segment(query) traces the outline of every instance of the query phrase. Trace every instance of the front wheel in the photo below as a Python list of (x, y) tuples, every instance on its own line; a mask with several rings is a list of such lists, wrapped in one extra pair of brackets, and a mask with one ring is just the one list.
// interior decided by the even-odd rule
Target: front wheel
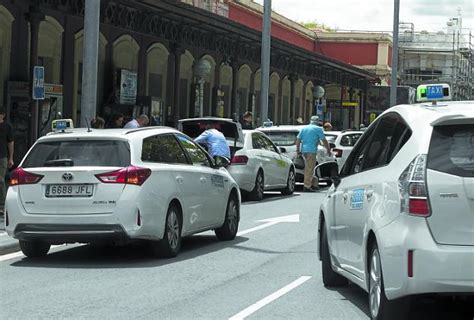
[(377, 244), (374, 244), (371, 250), (368, 269), (369, 277), (369, 306), (371, 317), (374, 320), (404, 319), (408, 310), (409, 300), (405, 298), (393, 300), (388, 300), (385, 294), (383, 277), (383, 273), (381, 267), (381, 263), (380, 256)]
[(296, 180), (295, 173), (293, 169), (290, 169), (288, 176), (287, 183), (286, 187), (280, 192), (284, 195), (290, 195), (294, 193)]
[(169, 208), (167, 213), (165, 225), (165, 229), (163, 239), (156, 243), (153, 243), (153, 250), (155, 255), (160, 257), (171, 258), (177, 256), (180, 250), (181, 242), (181, 227), (182, 225), (180, 212), (177, 206), (172, 204)]
[(50, 249), (51, 245), (47, 243), (40, 241), (33, 241), (19, 240), (19, 242), (21, 250), (25, 256), (32, 258), (34, 258), (46, 256)]
[(235, 239), (237, 234), (240, 216), (238, 200), (234, 193), (229, 198), (227, 205), (224, 224), (219, 228), (215, 230), (216, 237), (222, 241), (227, 241)]

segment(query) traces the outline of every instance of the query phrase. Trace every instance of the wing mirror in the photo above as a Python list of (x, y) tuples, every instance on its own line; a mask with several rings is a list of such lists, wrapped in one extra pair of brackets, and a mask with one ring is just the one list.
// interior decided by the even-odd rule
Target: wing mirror
[(330, 148), (331, 150), (337, 146), (333, 143), (329, 143)]
[(315, 176), (319, 178), (320, 179), (331, 179), (336, 187), (340, 184), (341, 180), (338, 173), (338, 165), (337, 163), (333, 161), (328, 161), (330, 162), (326, 162), (322, 163), (315, 167)]
[(215, 156), (214, 158), (214, 162), (215, 168), (217, 168), (226, 167), (230, 165), (230, 160), (225, 157), (219, 156)]
[(287, 151), (287, 149), (283, 147), (278, 147), (278, 148), (281, 154), (282, 153), (286, 153)]

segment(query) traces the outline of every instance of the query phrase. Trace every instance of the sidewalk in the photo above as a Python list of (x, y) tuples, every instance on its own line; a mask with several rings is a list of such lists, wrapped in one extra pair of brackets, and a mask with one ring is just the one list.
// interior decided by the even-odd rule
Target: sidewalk
[(3, 255), (18, 251), (20, 250), (18, 240), (12, 238), (8, 236), (4, 229), (4, 216), (0, 214), (0, 255)]

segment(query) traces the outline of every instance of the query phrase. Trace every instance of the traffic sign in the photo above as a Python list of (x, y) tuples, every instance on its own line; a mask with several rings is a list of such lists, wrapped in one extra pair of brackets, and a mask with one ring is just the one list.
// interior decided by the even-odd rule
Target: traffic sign
[(44, 81), (45, 71), (43, 66), (34, 66), (33, 75), (32, 97), (35, 100), (44, 100), (45, 98), (45, 92)]

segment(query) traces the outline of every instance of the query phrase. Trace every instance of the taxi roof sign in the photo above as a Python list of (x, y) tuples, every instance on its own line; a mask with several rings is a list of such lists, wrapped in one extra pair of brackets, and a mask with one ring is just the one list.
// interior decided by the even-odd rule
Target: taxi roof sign
[(417, 88), (417, 102), (425, 102), (430, 101), (434, 102), (439, 101), (451, 101), (451, 90), (449, 84), (427, 84), (425, 85), (419, 85)]
[(64, 132), (68, 129), (73, 129), (74, 127), (72, 119), (58, 119), (52, 121), (52, 131), (57, 132)]

